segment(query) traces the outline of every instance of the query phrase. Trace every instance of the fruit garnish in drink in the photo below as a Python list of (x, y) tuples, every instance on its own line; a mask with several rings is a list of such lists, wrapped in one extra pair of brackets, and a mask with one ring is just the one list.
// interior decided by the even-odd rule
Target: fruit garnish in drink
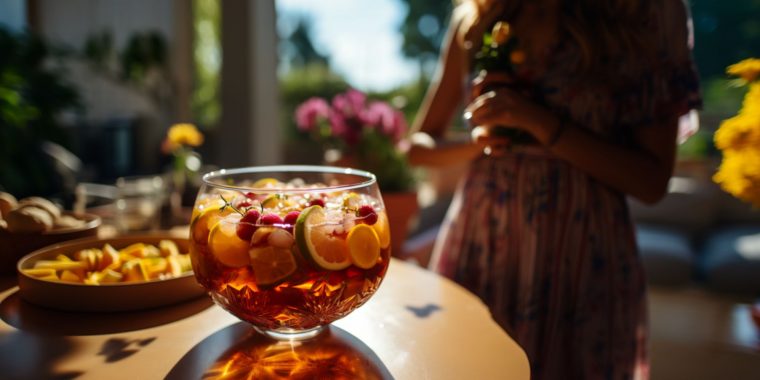
[(253, 247), (249, 252), (251, 265), (258, 285), (270, 285), (285, 279), (297, 270), (297, 265), (294, 257), (290, 249), (271, 246)]
[(257, 189), (268, 188), (272, 188), (276, 187), (281, 184), (277, 179), (271, 178), (265, 178), (255, 181), (251, 186), (252, 188)]
[(378, 218), (377, 214), (372, 206), (368, 205), (363, 205), (357, 210), (357, 215), (362, 222), (368, 225), (373, 225), (377, 222)]
[(232, 214), (218, 221), (210, 231), (208, 239), (208, 245), (211, 252), (218, 261), (227, 266), (236, 268), (244, 266), (249, 264), (249, 257), (248, 253), (249, 245), (248, 241), (240, 239), (236, 231), (242, 218), (238, 215)]
[(348, 267), (351, 263), (346, 245), (344, 239), (336, 234), (337, 226), (333, 224), (326, 223), (325, 215), (323, 207), (316, 205), (303, 210), (300, 214), (295, 226), (295, 236), (301, 252), (309, 260), (321, 268), (331, 270), (340, 270)]
[(387, 217), (385, 213), (380, 213), (377, 218), (377, 222), (372, 225), (379, 238), (380, 246), (383, 249), (389, 248), (391, 239), (390, 234), (390, 228), (389, 223)]
[(381, 251), (379, 239), (374, 229), (366, 224), (357, 224), (350, 230), (346, 239), (348, 250), (350, 254), (351, 262), (358, 267), (365, 269), (371, 268), (376, 265)]
[(208, 239), (211, 228), (220, 220), (225, 216), (232, 213), (232, 209), (224, 209), (217, 205), (217, 207), (211, 207), (207, 206), (199, 211), (191, 223), (191, 240), (198, 244), (205, 245), (208, 243)]

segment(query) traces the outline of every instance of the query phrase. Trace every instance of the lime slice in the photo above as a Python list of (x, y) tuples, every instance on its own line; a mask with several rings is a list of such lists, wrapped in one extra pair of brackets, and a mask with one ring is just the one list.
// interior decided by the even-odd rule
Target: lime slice
[(249, 243), (239, 238), (236, 233), (236, 228), (237, 224), (234, 218), (219, 220), (211, 230), (209, 236), (208, 245), (212, 254), (223, 264), (230, 267), (238, 268), (249, 264), (249, 257), (248, 253), (249, 247)]
[(290, 276), (298, 268), (294, 257), (289, 248), (278, 248), (269, 246), (251, 248), (248, 252), (251, 266), (253, 270), (257, 285), (269, 285), (283, 280)]
[(371, 226), (364, 224), (359, 224), (351, 228), (346, 240), (351, 259), (354, 265), (363, 269), (368, 269), (376, 265), (380, 254), (380, 242), (377, 234)]
[(322, 206), (314, 205), (303, 210), (297, 219), (294, 231), (295, 236), (299, 249), (306, 258), (321, 268), (329, 270), (340, 270), (349, 266), (351, 262), (345, 242), (342, 238), (333, 234), (333, 227), (325, 224), (325, 216)]

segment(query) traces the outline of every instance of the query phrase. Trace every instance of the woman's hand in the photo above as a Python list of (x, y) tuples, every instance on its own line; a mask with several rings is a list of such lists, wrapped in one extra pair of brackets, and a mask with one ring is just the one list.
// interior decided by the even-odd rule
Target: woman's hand
[(466, 107), (464, 116), (472, 125), (485, 126), (505, 126), (522, 130), (531, 134), (539, 141), (543, 143), (548, 142), (553, 134), (559, 126), (559, 120), (551, 112), (529, 100), (515, 91), (505, 87), (502, 87), (489, 91), (477, 97)]

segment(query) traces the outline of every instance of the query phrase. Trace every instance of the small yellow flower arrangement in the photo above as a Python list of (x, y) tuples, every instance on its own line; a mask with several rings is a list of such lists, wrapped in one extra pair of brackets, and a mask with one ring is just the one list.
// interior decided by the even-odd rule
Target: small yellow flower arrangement
[(749, 87), (742, 104), (742, 108), (737, 115), (722, 122), (714, 137), (716, 147), (722, 151), (723, 157), (721, 164), (713, 179), (722, 189), (741, 200), (750, 203), (755, 207), (760, 207), (760, 59), (750, 58), (728, 67), (727, 73), (740, 78), (739, 83)]
[(187, 123), (178, 123), (171, 126), (168, 131), (161, 148), (164, 154), (169, 154), (173, 156), (173, 178), (175, 189), (180, 190), (184, 189), (188, 177), (192, 178), (198, 171), (201, 165), (200, 156), (192, 149), (202, 145), (204, 141), (204, 136), (195, 125)]

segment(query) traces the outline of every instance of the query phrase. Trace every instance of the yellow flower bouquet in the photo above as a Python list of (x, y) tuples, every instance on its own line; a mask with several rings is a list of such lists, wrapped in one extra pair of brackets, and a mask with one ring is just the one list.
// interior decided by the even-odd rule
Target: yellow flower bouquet
[(169, 154), (173, 156), (172, 178), (176, 190), (183, 191), (188, 179), (192, 180), (194, 176), (200, 168), (201, 164), (200, 156), (192, 149), (202, 145), (204, 141), (204, 136), (193, 124), (185, 123), (178, 123), (171, 126), (167, 132), (166, 138), (163, 140), (161, 149), (165, 154)]
[(717, 183), (727, 192), (739, 199), (750, 203), (755, 207), (760, 207), (760, 59), (751, 58), (730, 66), (727, 70), (728, 74), (738, 77), (739, 84), (749, 86), (741, 108), (737, 115), (722, 122), (715, 134), (715, 146), (722, 151), (723, 157), (721, 164), (713, 179)]

